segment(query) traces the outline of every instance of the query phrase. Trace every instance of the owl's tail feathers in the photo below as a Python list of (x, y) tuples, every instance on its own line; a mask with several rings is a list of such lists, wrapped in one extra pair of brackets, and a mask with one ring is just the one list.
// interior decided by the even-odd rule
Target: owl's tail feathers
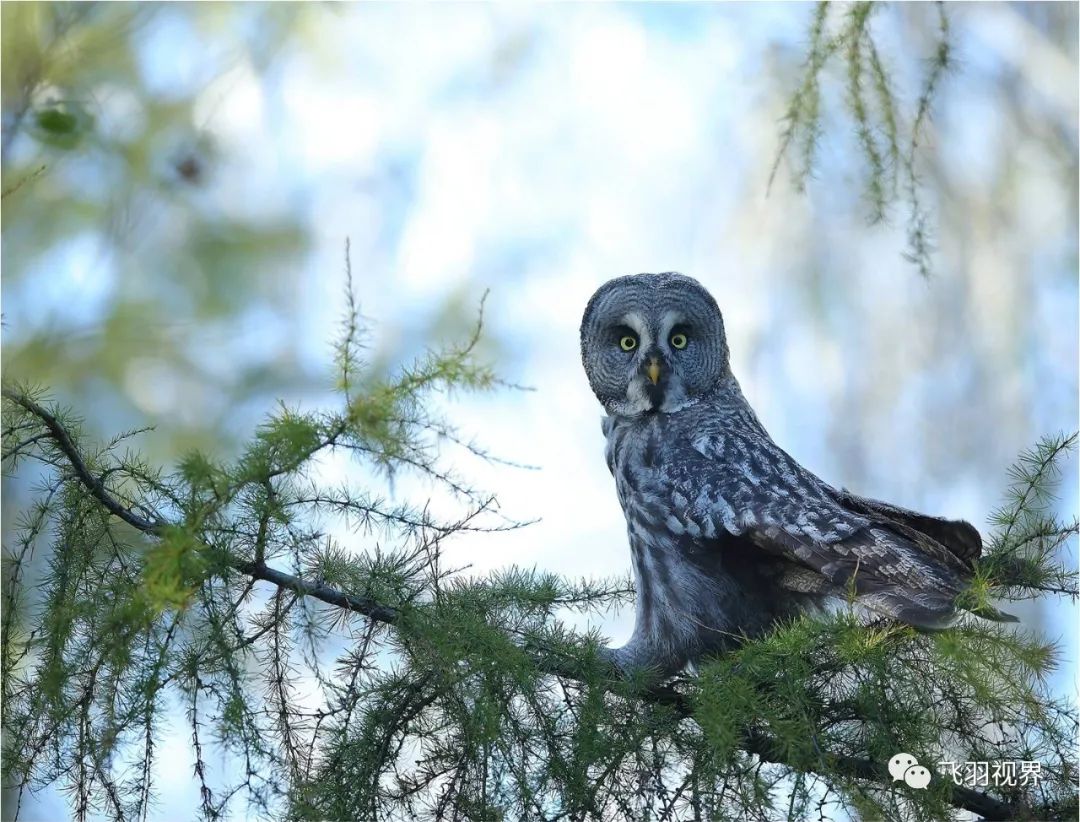
[(920, 602), (914, 603), (909, 600), (901, 601), (892, 600), (883, 611), (893, 617), (912, 626), (921, 631), (933, 632), (952, 628), (960, 621), (962, 614), (966, 612), (983, 619), (1001, 623), (1017, 623), (1021, 620), (1016, 616), (998, 609), (986, 602), (974, 603), (965, 603), (962, 596), (959, 602), (946, 603), (940, 599), (936, 602), (923, 596)]
[(1017, 623), (1021, 620), (1014, 615), (1000, 610), (988, 604), (983, 604), (979, 606), (968, 610), (969, 612), (979, 617), (990, 621), (1006, 623)]
[(989, 600), (987, 595), (989, 591), (982, 585), (974, 584), (961, 592), (954, 602), (956, 607), (982, 619), (1000, 623), (1017, 623), (1021, 620), (1014, 615), (998, 609)]

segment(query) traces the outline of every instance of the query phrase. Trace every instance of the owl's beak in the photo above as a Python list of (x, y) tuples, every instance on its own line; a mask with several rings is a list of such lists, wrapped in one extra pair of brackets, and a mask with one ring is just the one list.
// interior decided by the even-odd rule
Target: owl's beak
[(646, 373), (649, 379), (654, 386), (659, 383), (661, 372), (661, 368), (657, 358), (653, 357), (650, 360), (646, 370)]

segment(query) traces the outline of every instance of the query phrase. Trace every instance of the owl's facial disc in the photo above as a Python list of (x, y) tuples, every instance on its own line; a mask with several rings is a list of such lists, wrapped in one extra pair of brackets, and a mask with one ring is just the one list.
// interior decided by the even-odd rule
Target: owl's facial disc
[(653, 412), (673, 413), (691, 404), (714, 387), (729, 371), (722, 319), (714, 299), (696, 281), (675, 273), (637, 275), (613, 279), (599, 288), (587, 305), (581, 328), (581, 355), (592, 389), (610, 415), (636, 416)]

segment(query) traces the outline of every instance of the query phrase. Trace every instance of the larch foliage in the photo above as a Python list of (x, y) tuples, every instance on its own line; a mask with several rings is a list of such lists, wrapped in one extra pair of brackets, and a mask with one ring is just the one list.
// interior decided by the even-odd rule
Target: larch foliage
[(908, 107), (897, 96), (893, 74), (883, 57), (872, 27), (873, 17), (884, 4), (867, 0), (844, 5), (818, 0), (809, 26), (807, 55), (783, 116), (779, 145), (770, 177), (770, 188), (784, 158), (788, 157), (793, 184), (802, 192), (814, 173), (826, 120), (822, 89), (834, 66), (844, 91), (842, 104), (852, 124), (863, 163), (863, 197), (869, 222), (878, 224), (889, 217), (890, 209), (899, 202), (906, 209), (907, 247), (905, 256), (925, 278), (931, 274), (933, 246), (930, 217), (922, 196), (920, 153), (927, 143), (932, 107), (943, 79), (954, 64), (954, 47), (945, 3), (926, 4), (925, 14), (934, 16), (931, 52), (923, 57), (924, 70), (916, 100)]

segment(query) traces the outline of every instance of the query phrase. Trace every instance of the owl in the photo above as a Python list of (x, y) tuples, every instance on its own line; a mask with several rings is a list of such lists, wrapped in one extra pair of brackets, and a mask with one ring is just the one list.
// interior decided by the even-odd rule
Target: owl
[[(676, 272), (619, 277), (600, 286), (585, 308), (580, 334), (582, 361), (591, 387), (605, 411), (606, 458), (627, 523), (637, 597), (634, 632), (626, 646), (608, 652), (619, 669), (650, 668), (668, 675), (708, 654), (722, 652), (796, 614), (823, 610), (838, 599), (851, 597), (868, 611), (923, 628), (948, 627), (958, 616), (957, 598), (970, 579), (982, 547), (979, 532), (968, 523), (929, 516), (832, 487), (807, 470), (774, 443), (747, 402), (731, 369), (722, 316), (715, 299), (695, 280)], [(980, 614), (1004, 620), (1013, 618), (995, 611)]]

